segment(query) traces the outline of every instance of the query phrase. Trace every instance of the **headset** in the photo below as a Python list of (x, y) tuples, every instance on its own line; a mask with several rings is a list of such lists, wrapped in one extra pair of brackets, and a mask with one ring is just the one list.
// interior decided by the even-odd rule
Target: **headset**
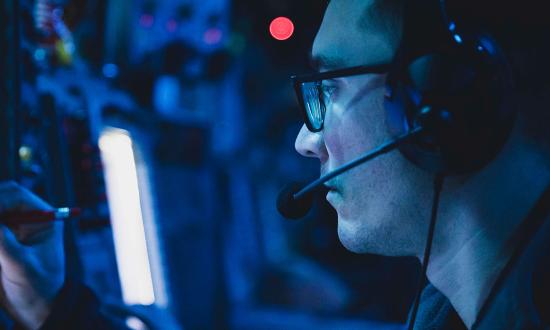
[(385, 102), (387, 125), (394, 136), (400, 135), (416, 127), (422, 127), (424, 132), (399, 148), (403, 155), (415, 164), (426, 170), (447, 175), (457, 175), (471, 173), (483, 167), (495, 157), (507, 140), (515, 120), (517, 108), (512, 97), (514, 86), (511, 70), (501, 49), (491, 36), (463, 22), (454, 20), (445, 0), (405, 1), (402, 42), (396, 54), (387, 83), (387, 96)]
[(355, 167), (397, 148), (409, 160), (421, 168), (444, 176), (468, 174), (480, 169), (491, 161), (503, 147), (513, 127), (517, 113), (517, 107), (512, 96), (515, 85), (511, 70), (502, 50), (493, 38), (479, 29), (453, 20), (445, 0), (409, 0), (404, 2), (403, 34), (401, 43), (392, 63), (386, 85), (387, 91), (385, 99), (386, 124), (394, 139), (312, 182), (305, 186), (294, 183), (286, 186), (279, 195), (276, 207), (285, 218), (298, 219), (306, 215), (312, 204), (312, 192), (322, 187), (323, 183)]
[(404, 1), (404, 13), (402, 41), (394, 59), (392, 70), (388, 76), (385, 103), (387, 125), (393, 136), (401, 136), (414, 129), (422, 128), (422, 133), (415, 136), (398, 147), (404, 157), (422, 169), (435, 173), (433, 202), (431, 216), (422, 263), (421, 278), (408, 323), (408, 329), (414, 329), (430, 256), (437, 216), (440, 195), (444, 177), (452, 175), (462, 175), (472, 173), (487, 165), (500, 151), (509, 137), (517, 115), (517, 107), (513, 99), (514, 82), (511, 71), (503, 51), (492, 37), (475, 26), (468, 26), (466, 22), (453, 19), (446, 0)]

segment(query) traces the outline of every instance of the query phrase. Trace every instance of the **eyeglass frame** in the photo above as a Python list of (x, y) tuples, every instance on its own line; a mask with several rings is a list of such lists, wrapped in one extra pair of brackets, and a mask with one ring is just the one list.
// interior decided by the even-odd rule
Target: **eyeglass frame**
[(391, 68), (391, 64), (381, 64), (377, 65), (364, 65), (339, 69), (321, 72), (298, 75), (294, 75), (290, 77), (293, 83), (293, 85), (301, 110), (302, 116), (308, 130), (314, 133), (319, 132), (324, 128), (324, 120), (326, 113), (326, 105), (320, 99), (319, 101), (325, 109), (320, 127), (319, 129), (314, 128), (308, 115), (308, 111), (306, 107), (303, 92), (301, 87), (302, 83), (320, 82), (324, 80), (349, 77), (358, 75), (371, 73), (376, 74), (388, 73)]

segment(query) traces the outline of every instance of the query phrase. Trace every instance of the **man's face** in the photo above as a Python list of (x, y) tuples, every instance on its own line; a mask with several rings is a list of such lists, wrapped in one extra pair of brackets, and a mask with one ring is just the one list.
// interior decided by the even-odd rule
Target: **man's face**
[[(431, 188), (432, 176), (414, 166), (396, 150), (360, 166), (328, 182), (331, 189), (326, 198), (338, 213), (338, 232), (341, 241), (349, 250), (387, 255), (417, 255), (423, 245), (431, 201)], [(366, 74), (357, 76), (342, 78), (324, 82), (331, 90), (330, 103), (325, 116), (324, 127), (321, 132), (313, 133), (303, 126), (296, 140), (296, 150), (304, 156), (319, 158), (321, 165), (321, 174), (327, 173), (369, 151), (392, 138), (385, 123), (384, 96), (385, 95), (385, 74)], [(372, 0), (331, 0), (313, 46), (312, 55), (319, 64), (320, 71), (363, 65), (387, 63), (392, 59), (399, 42), (400, 19), (396, 16), (385, 20), (382, 12), (378, 13)]]

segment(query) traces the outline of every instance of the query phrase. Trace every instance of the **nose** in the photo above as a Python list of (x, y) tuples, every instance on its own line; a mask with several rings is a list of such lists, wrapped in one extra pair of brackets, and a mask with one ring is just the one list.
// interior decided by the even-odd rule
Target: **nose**
[(305, 157), (310, 157), (317, 158), (323, 163), (328, 159), (328, 155), (324, 141), (323, 135), (322, 131), (314, 133), (307, 129), (306, 125), (303, 125), (296, 139), (295, 144), (295, 148), (298, 153)]

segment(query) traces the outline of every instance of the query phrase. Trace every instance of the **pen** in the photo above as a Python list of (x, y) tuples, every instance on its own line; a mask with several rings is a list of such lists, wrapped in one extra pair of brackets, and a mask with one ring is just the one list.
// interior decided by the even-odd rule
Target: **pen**
[(76, 217), (80, 214), (81, 210), (78, 208), (72, 208), (65, 207), (47, 211), (41, 210), (23, 211), (7, 212), (0, 215), (0, 222), (6, 224), (34, 224), (45, 223), (53, 221), (62, 221), (70, 219)]

